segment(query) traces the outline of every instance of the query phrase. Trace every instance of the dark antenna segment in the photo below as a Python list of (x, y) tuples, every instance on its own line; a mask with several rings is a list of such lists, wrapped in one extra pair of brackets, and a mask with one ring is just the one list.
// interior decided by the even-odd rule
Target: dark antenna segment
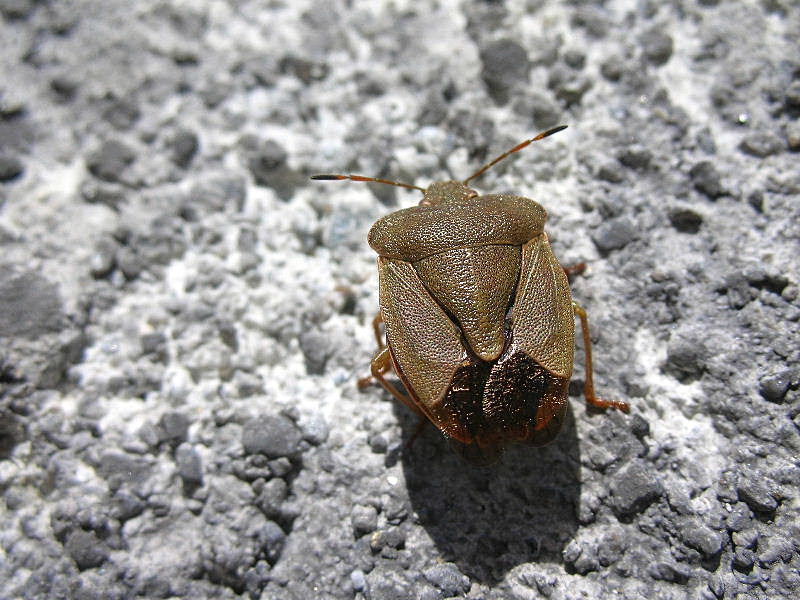
[(409, 184), (371, 177), (356, 175), (326, 174), (317, 174), (310, 177), (313, 180), (322, 180), (326, 181), (337, 180), (349, 180), (361, 182), (373, 182), (380, 183), (418, 190), (424, 193), (426, 189)]
[(540, 140), (567, 128), (567, 125), (562, 125), (541, 133), (536, 136), (521, 143), (496, 158), (484, 166), (462, 182), (466, 185), (471, 180), (476, 178), (482, 175), (493, 166), (510, 155), (521, 150), (532, 143)]

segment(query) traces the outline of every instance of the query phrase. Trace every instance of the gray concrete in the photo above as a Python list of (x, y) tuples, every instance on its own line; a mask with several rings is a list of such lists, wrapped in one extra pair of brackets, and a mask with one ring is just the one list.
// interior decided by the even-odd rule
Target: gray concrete
[[(1, 1), (0, 6), (0, 572), (0, 598), (146, 598), (361, 599), (796, 598), (800, 593), (800, 528), (798, 519), (800, 250), (800, 7), (790, 0), (752, 2), (334, 1)], [(543, 129), (564, 123), (569, 129), (526, 149), (474, 183), (483, 192), (510, 191), (539, 200), (551, 214), (547, 229), (563, 264), (589, 263), (572, 290), (592, 319), (598, 391), (632, 405), (631, 415), (587, 410), (580, 396), (584, 354), (578, 349), (570, 419), (556, 442), (542, 449), (512, 448), (497, 466), (479, 470), (464, 464), (432, 426), (406, 451), (417, 419), (380, 389), (356, 390), (375, 348), (370, 323), (377, 307), (376, 259), (364, 240), (370, 224), (389, 211), (417, 203), (420, 194), (387, 186), (307, 180), (314, 172), (356, 172), (418, 184), (468, 175), (490, 158)]]

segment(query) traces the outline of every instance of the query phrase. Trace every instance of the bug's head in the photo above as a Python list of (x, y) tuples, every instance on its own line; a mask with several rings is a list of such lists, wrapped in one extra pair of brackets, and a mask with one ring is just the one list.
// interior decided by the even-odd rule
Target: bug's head
[(478, 196), (478, 192), (470, 188), (462, 182), (454, 181), (442, 181), (432, 183), (425, 189), (423, 199), (419, 202), (420, 206), (433, 206), (451, 204), (458, 204), (470, 198)]

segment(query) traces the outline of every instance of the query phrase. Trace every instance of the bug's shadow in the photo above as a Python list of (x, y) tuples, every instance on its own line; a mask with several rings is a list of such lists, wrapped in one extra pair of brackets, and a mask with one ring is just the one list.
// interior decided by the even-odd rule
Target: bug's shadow
[[(539, 448), (515, 445), (508, 448), (499, 463), (486, 467), (473, 467), (453, 452), (444, 437), (432, 426), (428, 426), (410, 449), (405, 449), (400, 456), (412, 507), (437, 547), (442, 559), (456, 563), (466, 575), (486, 583), (498, 582), (512, 567), (525, 562), (562, 562), (561, 552), (577, 530), (576, 510), (580, 494), (580, 452), (571, 408), (561, 432), (550, 445)], [(396, 411), (406, 441), (414, 433), (419, 419), (404, 407), (396, 406)]]

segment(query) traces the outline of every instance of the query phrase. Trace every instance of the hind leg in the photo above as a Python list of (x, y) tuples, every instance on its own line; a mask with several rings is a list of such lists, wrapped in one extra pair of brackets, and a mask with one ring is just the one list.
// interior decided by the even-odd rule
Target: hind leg
[(610, 401), (601, 399), (596, 397), (593, 380), (592, 349), (588, 321), (588, 316), (586, 312), (580, 305), (573, 301), (572, 303), (574, 312), (580, 319), (584, 344), (585, 362), (585, 378), (584, 393), (587, 404), (603, 409), (614, 408), (622, 411), (628, 413), (630, 409), (626, 402), (618, 401)]

